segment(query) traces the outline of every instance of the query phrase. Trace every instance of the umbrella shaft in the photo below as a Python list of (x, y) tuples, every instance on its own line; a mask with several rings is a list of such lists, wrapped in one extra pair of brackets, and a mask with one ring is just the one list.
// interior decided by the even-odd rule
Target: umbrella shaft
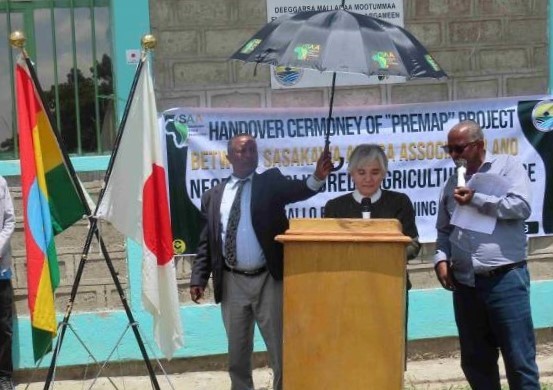
[(336, 80), (336, 72), (333, 72), (333, 73), (330, 96), (329, 108), (329, 112), (328, 116), (327, 125), (325, 136), (325, 148), (326, 146), (327, 148), (330, 143), (329, 139), (330, 133), (330, 125), (333, 112), (333, 108), (334, 96)]

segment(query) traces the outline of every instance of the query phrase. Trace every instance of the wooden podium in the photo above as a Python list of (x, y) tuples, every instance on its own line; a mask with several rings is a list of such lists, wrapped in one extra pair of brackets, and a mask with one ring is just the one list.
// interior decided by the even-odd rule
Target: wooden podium
[(283, 384), (284, 390), (321, 390), (325, 389), (376, 390), (403, 390), (405, 339), (406, 256), (404, 247), (412, 240), (402, 234), (400, 223), (394, 219), (291, 219), (289, 230), (276, 238), (284, 244), (284, 293)]

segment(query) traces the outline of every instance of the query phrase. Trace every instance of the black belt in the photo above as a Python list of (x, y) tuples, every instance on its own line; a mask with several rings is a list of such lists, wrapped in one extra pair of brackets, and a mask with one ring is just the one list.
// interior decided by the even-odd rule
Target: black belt
[(477, 273), (476, 276), (483, 277), (492, 277), (504, 274), (514, 269), (519, 268), (526, 266), (527, 262), (525, 261), (519, 261), (521, 262), (512, 263), (496, 267), (488, 270), (482, 271)]
[(227, 271), (238, 274), (248, 276), (256, 276), (266, 271), (268, 267), (264, 266), (263, 266), (257, 269), (251, 270), (241, 270), (234, 268), (229, 267), (227, 264), (224, 264), (224, 269)]

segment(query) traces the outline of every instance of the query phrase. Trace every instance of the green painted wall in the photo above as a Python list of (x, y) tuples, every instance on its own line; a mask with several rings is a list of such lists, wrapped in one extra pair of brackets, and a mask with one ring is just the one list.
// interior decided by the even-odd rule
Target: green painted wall
[[(96, 360), (101, 361), (106, 359), (121, 339), (111, 361), (143, 360), (132, 331), (126, 328), (128, 321), (124, 312), (120, 311), (96, 313), (79, 313), (72, 316), (69, 323), (93, 354)], [(451, 293), (442, 289), (410, 291), (408, 334), (409, 340), (426, 339), (453, 336), (457, 335), (452, 306)], [(181, 307), (181, 316), (184, 332), (185, 347), (176, 352), (175, 358), (213, 355), (226, 353), (226, 338), (218, 305), (206, 304), (202, 305), (186, 305)], [(553, 281), (541, 281), (531, 283), (532, 310), (535, 328), (553, 328)], [(19, 317), (15, 331), (14, 360), (16, 368), (34, 368), (30, 330), (29, 317)], [(68, 365), (89, 364), (93, 362), (72, 332), (68, 329), (59, 358), (59, 365)], [(142, 310), (134, 308), (133, 312), (144, 340), (156, 351), (158, 350), (154, 342), (151, 316)], [(255, 349), (262, 352), (265, 348), (259, 333), (256, 334)], [(42, 365), (48, 367), (51, 355), (47, 355)]]

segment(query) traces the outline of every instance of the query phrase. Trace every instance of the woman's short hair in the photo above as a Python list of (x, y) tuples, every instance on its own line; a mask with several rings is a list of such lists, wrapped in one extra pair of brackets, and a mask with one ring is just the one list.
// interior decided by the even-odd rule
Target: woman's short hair
[(379, 164), (384, 174), (387, 172), (388, 166), (388, 161), (386, 156), (383, 150), (379, 145), (375, 144), (359, 144), (353, 151), (350, 157), (348, 168), (348, 173), (350, 173), (354, 170), (364, 166), (374, 161), (378, 161)]

